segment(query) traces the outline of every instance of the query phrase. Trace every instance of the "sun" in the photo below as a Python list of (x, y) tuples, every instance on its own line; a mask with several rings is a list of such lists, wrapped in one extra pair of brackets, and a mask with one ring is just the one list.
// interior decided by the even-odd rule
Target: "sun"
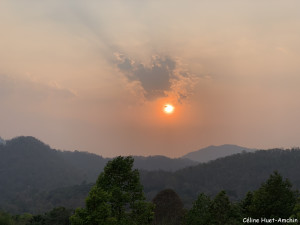
[(165, 104), (167, 105), (164, 105), (164, 109), (163, 109), (165, 113), (170, 114), (174, 112), (174, 106), (169, 104)]

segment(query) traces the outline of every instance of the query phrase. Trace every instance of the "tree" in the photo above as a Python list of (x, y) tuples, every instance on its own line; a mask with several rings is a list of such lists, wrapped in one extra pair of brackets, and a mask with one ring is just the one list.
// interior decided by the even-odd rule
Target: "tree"
[[(297, 201), (293, 210), (293, 216), (292, 214), (291, 218), (296, 219), (299, 221), (300, 221), (300, 198), (298, 197)], [(295, 223), (293, 224), (297, 224), (299, 223)]]
[(253, 200), (253, 194), (250, 190), (248, 193), (247, 191), (246, 197), (241, 201), (240, 205), (242, 213), (245, 217), (248, 217), (250, 214), (250, 210)]
[(198, 196), (197, 200), (193, 203), (193, 207), (191, 209), (187, 214), (185, 218), (185, 224), (190, 225), (237, 225), (242, 224), (241, 211), (239, 205), (231, 203), (224, 190), (217, 194), (212, 201), (209, 197), (202, 193)]
[(211, 204), (210, 210), (211, 218), (210, 224), (218, 225), (231, 225), (240, 224), (242, 223), (242, 219), (240, 217), (240, 210), (238, 206), (231, 203), (225, 191), (223, 190), (216, 195)]
[(37, 215), (33, 216), (27, 224), (30, 225), (69, 225), (69, 218), (71, 215), (73, 210), (69, 210), (63, 207), (58, 207), (51, 210), (51, 211), (46, 213), (42, 215)]
[(251, 206), (250, 207), (250, 216), (257, 218), (276, 218), (274, 219), (281, 218), (289, 218), (293, 213), (297, 200), (298, 192), (292, 190), (292, 186), (288, 179), (284, 180), (280, 174), (276, 170), (269, 178), (266, 182), (262, 184), (258, 190), (254, 192)]
[(119, 156), (113, 160), (108, 162), (103, 171), (99, 176), (95, 185), (91, 190), (86, 200), (86, 208), (76, 210), (74, 215), (70, 219), (72, 225), (142, 225), (150, 224), (153, 217), (153, 204), (146, 202), (143, 191), (143, 187), (140, 183), (139, 174), (138, 170), (132, 170), (134, 159), (131, 157), (123, 157)]
[(37, 215), (33, 216), (29, 223), (29, 225), (43, 225), (45, 223), (45, 219), (43, 215)]
[(13, 221), (10, 214), (3, 212), (0, 211), (0, 224), (3, 225), (13, 225)]
[(51, 211), (45, 214), (45, 224), (42, 225), (69, 225), (69, 218), (71, 215), (72, 211), (67, 209), (63, 207), (58, 207), (51, 210)]
[(210, 209), (211, 203), (211, 202), (210, 198), (203, 193), (201, 193), (193, 204), (193, 206), (189, 211), (185, 217), (185, 224), (190, 225), (207, 225), (211, 219)]
[(170, 189), (166, 189), (161, 191), (154, 197), (153, 202), (155, 205), (154, 216), (154, 220), (153, 224), (158, 225), (165, 224), (163, 225), (171, 224), (169, 225), (174, 225), (181, 224), (181, 221), (183, 217), (183, 204), (180, 198), (174, 190)]
[(16, 215), (12, 216), (12, 217), (14, 221), (14, 225), (26, 225), (30, 224), (31, 219), (32, 221), (33, 216), (30, 214), (26, 213), (21, 215)]

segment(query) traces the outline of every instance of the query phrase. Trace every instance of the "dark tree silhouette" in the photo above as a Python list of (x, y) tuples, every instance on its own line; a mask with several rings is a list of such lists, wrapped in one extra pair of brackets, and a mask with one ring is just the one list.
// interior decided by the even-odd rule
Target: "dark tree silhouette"
[(254, 192), (252, 202), (250, 208), (250, 215), (256, 218), (262, 218), (260, 217), (269, 218), (288, 218), (292, 215), (297, 201), (298, 193), (297, 191), (292, 190), (292, 186), (289, 180), (287, 179), (284, 180), (280, 174), (276, 170), (269, 178), (266, 182), (262, 184), (258, 190)]
[(155, 213), (154, 220), (153, 224), (158, 225), (174, 225), (181, 224), (181, 219), (182, 221), (184, 211), (183, 210), (183, 204), (180, 198), (174, 190), (170, 189), (165, 189), (158, 193), (153, 200), (153, 202), (155, 205)]
[(210, 209), (211, 205), (211, 201), (209, 197), (202, 193), (201, 193), (193, 204), (193, 206), (189, 211), (185, 217), (185, 224), (188, 225), (208, 225), (211, 220), (211, 214)]
[(142, 185), (140, 183), (138, 170), (132, 170), (134, 159), (131, 157), (122, 157), (120, 156), (111, 161), (109, 161), (101, 174), (100, 174), (95, 186), (91, 190), (86, 200), (86, 208), (82, 209), (77, 209), (74, 215), (70, 219), (72, 225), (96, 224), (111, 225), (145, 225), (150, 224), (153, 216), (153, 205), (145, 201)]

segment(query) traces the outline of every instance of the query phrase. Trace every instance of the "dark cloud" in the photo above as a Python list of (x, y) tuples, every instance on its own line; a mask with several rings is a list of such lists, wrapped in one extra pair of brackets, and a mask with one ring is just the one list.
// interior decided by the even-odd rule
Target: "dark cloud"
[(125, 75), (129, 82), (139, 82), (144, 91), (144, 97), (148, 100), (153, 100), (160, 97), (172, 97), (176, 98), (178, 102), (186, 98), (190, 95), (193, 84), (196, 82), (196, 77), (192, 75), (188, 72), (183, 70), (178, 64), (175, 60), (170, 57), (166, 56), (154, 56), (149, 66), (139, 62), (136, 62), (122, 54), (117, 54), (117, 65), (121, 72)]
[(174, 70), (177, 64), (173, 60), (167, 57), (162, 58), (160, 57), (155, 57), (152, 61), (150, 66), (146, 66), (141, 63), (137, 63), (126, 57), (122, 55), (119, 58), (118, 67), (124, 74), (128, 79), (130, 81), (139, 81), (145, 92), (145, 97), (149, 100), (156, 99), (154, 98), (166, 96), (166, 92), (170, 90), (171, 86), (171, 79), (174, 78)]

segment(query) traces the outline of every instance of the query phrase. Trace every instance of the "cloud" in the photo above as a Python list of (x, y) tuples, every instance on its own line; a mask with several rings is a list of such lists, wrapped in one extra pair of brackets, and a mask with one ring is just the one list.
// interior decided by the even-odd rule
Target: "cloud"
[(194, 86), (198, 80), (198, 77), (190, 73), (184, 69), (179, 60), (175, 60), (168, 56), (163, 56), (159, 55), (153, 56), (151, 60), (149, 65), (131, 59), (124, 54), (116, 53), (116, 64), (118, 68), (127, 79), (128, 82), (132, 84), (133, 83), (140, 85), (143, 91), (143, 95), (146, 100), (154, 100), (161, 97), (170, 97), (176, 99), (179, 103), (183, 100), (188, 98), (192, 94)]
[(25, 77), (16, 77), (5, 75), (0, 75), (0, 97), (2, 98), (17, 97), (18, 99), (37, 100), (41, 101), (50, 98), (60, 99), (71, 98), (76, 96), (72, 91), (61, 87), (56, 83), (48, 84), (42, 83), (29, 78), (29, 77), (23, 78)]

